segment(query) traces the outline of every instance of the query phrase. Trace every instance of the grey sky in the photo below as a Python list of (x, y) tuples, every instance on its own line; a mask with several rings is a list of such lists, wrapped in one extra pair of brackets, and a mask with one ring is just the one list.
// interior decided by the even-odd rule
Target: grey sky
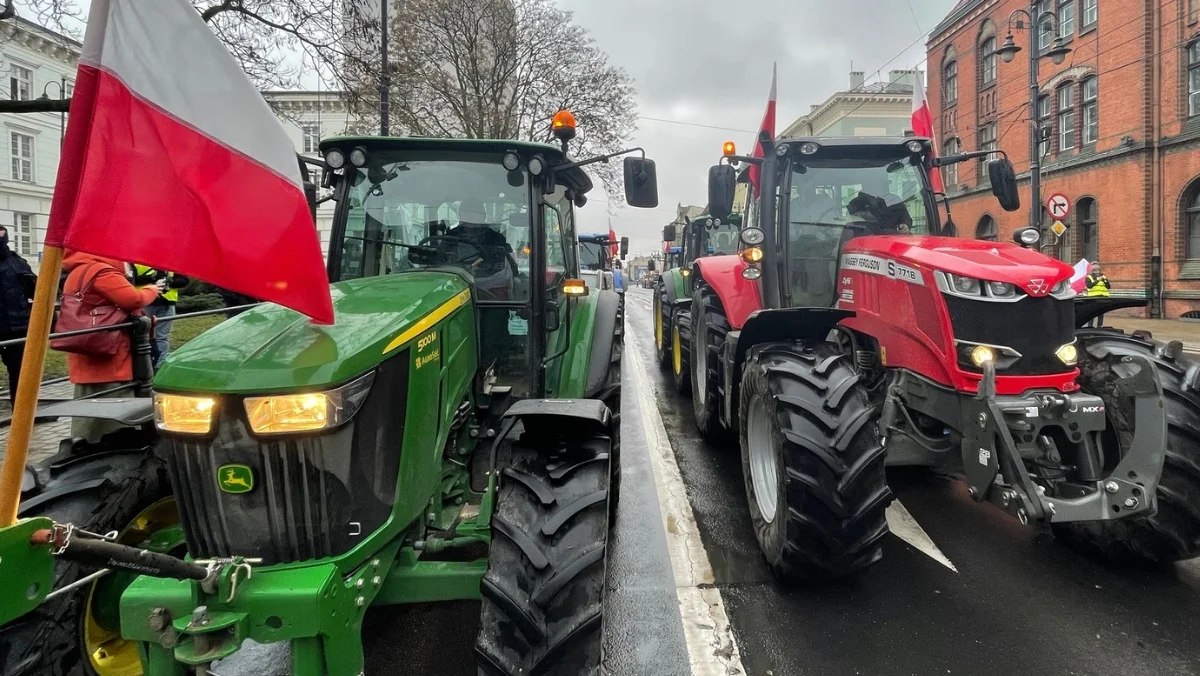
[[(783, 127), (834, 92), (847, 89), (851, 64), (874, 79), (890, 70), (923, 66), (925, 36), (948, 12), (956, 0), (590, 0), (559, 0), (560, 6), (575, 12), (575, 20), (589, 31), (615, 64), (622, 66), (635, 78), (641, 119), (633, 144), (643, 146), (657, 163), (661, 208), (651, 211), (621, 206), (612, 221), (619, 235), (630, 237), (633, 251), (659, 247), (662, 225), (673, 219), (676, 202), (703, 204), (706, 200), (706, 169), (718, 159), (722, 141), (735, 140), (741, 150), (748, 150), (763, 113), (769, 89), (772, 61), (778, 61), (778, 129)], [(579, 213), (581, 231), (604, 231), (608, 219), (598, 190), (591, 205)], [(739, 131), (726, 131), (658, 122), (644, 118), (656, 118), (723, 127)]]

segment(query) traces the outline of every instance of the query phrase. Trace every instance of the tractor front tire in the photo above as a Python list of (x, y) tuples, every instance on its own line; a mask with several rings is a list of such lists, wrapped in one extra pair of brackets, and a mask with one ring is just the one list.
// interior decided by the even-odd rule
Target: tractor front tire
[[(1055, 524), (1053, 528), (1055, 535), (1067, 543), (1112, 561), (1163, 564), (1200, 556), (1200, 390), (1200, 361), (1183, 356), (1181, 343), (1165, 344), (1144, 333), (1129, 335), (1109, 330), (1082, 330), (1078, 333), (1080, 377), (1078, 381), (1083, 392), (1101, 397), (1104, 401), (1108, 424), (1116, 434), (1105, 434), (1105, 442), (1118, 444), (1122, 455), (1132, 439), (1135, 420), (1133, 397), (1119, 396), (1114, 385), (1118, 379), (1110, 362), (1097, 356), (1102, 349), (1118, 355), (1139, 355), (1151, 359), (1163, 390), (1167, 427), (1166, 456), (1156, 493), (1157, 511), (1151, 515), (1119, 520)], [(1106, 458), (1105, 468), (1111, 470), (1120, 457)]]
[(602, 672), (602, 612), (605, 590), (611, 439), (607, 436), (552, 442), (536, 439), (527, 430), (511, 447), (511, 457), (504, 464), (492, 525), (493, 536), (488, 570), (482, 582), (481, 628), (476, 646), (480, 676), (599, 676)]
[(723, 347), (730, 328), (728, 320), (720, 300), (714, 291), (704, 283), (697, 283), (693, 293), (692, 306), (696, 320), (691, 328), (690, 355), (691, 367), (691, 383), (694, 418), (701, 435), (706, 439), (715, 441), (720, 439), (727, 433), (719, 415), (724, 403), (724, 394), (720, 367)]
[[(42, 489), (28, 500), (29, 507), (22, 510), (21, 517), (43, 516), (95, 533), (119, 532), (121, 544), (140, 545), (157, 526), (173, 526), (178, 520), (165, 467), (149, 450), (82, 457), (54, 468)], [(101, 585), (114, 584), (114, 579), (124, 574), (118, 572), (45, 602), (34, 611), (0, 628), (0, 674), (26, 674), (42, 676), (95, 676), (94, 658), (102, 671), (141, 672), (137, 645), (120, 640), (116, 619), (119, 611), (114, 607), (100, 607), (100, 601), (92, 601), (94, 593), (116, 602), (120, 593), (98, 594)], [(54, 588), (59, 589), (94, 571), (60, 558), (56, 561)], [(40, 502), (38, 496), (52, 496)]]
[(740, 391), (740, 441), (744, 481), (753, 527), (767, 563), (778, 578), (791, 581), (824, 581), (858, 575), (882, 558), (882, 540), (888, 532), (885, 512), (892, 496), (886, 482), (884, 466), (885, 453), (876, 435), (877, 411), (871, 403), (851, 360), (833, 343), (773, 343), (755, 348), (744, 368)]
[(671, 325), (672, 329), (671, 340), (671, 348), (672, 365), (671, 372), (674, 388), (680, 395), (687, 396), (691, 393), (690, 338), (693, 327), (691, 314), (687, 309), (680, 307), (673, 310)]
[(669, 369), (671, 365), (671, 354), (670, 350), (671, 336), (671, 325), (669, 316), (667, 312), (666, 293), (662, 285), (654, 285), (653, 294), (652, 312), (654, 313), (655, 357), (660, 369)]

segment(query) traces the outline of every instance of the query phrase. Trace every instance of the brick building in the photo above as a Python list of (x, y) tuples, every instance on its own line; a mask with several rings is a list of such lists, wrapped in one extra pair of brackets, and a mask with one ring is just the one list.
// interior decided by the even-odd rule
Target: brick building
[[(1065, 193), (1074, 203), (1067, 234), (1048, 250), (1069, 263), (1085, 258), (1103, 262), (1117, 294), (1151, 298), (1151, 315), (1175, 318), (1186, 311), (1200, 310), (1200, 0), (1041, 0), (1039, 16), (1051, 11), (1057, 20), (1044, 19), (1031, 40), (1027, 15), (1029, 0), (961, 0), (932, 32), (928, 45), (928, 98), (934, 110), (941, 152), (1001, 149), (1014, 161), (1022, 187), (1022, 211), (1004, 213), (991, 196), (980, 162), (943, 170), (960, 236), (1005, 239), (1029, 221), (1029, 170), (1032, 146), (1029, 119), (1029, 49), (1048, 50), (1058, 36), (1073, 50), (1060, 65), (1043, 56), (1039, 68), (1041, 96), (1036, 112), (1048, 131), (1037, 147), (1042, 161), (1042, 201), (1053, 192)], [(1007, 64), (996, 53), (1010, 31), (1021, 52)]]

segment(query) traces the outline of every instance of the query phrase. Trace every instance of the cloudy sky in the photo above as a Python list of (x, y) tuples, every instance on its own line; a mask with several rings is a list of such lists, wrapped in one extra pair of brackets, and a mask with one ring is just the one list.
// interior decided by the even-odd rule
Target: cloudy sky
[[(748, 149), (761, 120), (769, 90), (772, 60), (778, 63), (778, 126), (779, 130), (836, 91), (847, 90), (850, 69), (866, 71), (869, 81), (887, 76), (889, 70), (923, 67), (925, 35), (949, 12), (954, 0), (631, 0), (558, 0), (593, 37), (614, 63), (626, 69), (635, 80), (638, 96), (639, 131), (633, 140), (657, 162), (661, 208), (653, 211), (622, 206), (612, 220), (619, 235), (631, 237), (633, 251), (656, 249), (660, 244), (662, 226), (673, 219), (676, 202), (703, 204), (706, 200), (706, 169), (718, 159), (722, 141), (734, 140), (742, 151)], [(600, 203), (603, 194), (593, 194), (591, 204), (579, 213), (580, 231), (604, 231), (608, 216)], [(714, 129), (659, 121), (668, 120), (724, 128)]]

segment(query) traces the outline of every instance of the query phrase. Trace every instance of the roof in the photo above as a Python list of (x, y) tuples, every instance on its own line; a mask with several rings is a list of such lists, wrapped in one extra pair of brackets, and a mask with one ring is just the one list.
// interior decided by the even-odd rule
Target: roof
[(82, 46), (80, 42), (70, 37), (46, 27), (24, 18), (18, 15), (13, 18), (15, 24), (26, 29), (46, 34), (59, 40), (68, 46), (78, 49)]
[[(424, 137), (341, 136), (324, 139), (318, 147), (322, 155), (331, 147), (361, 145), (368, 149), (393, 150), (425, 150), (431, 152), (473, 152), (496, 153), (514, 151), (524, 155), (541, 155), (551, 167), (575, 161), (569, 156), (564, 154), (561, 148), (550, 144), (508, 139), (467, 139)], [(591, 178), (580, 168), (576, 167), (559, 174), (578, 195), (584, 195), (594, 187)]]
[(872, 94), (895, 95), (911, 95), (913, 92), (913, 85), (897, 82), (875, 82), (862, 85), (846, 92), (839, 92), (839, 94)]
[(959, 0), (942, 21), (935, 26), (929, 35), (930, 41), (943, 32), (968, 13), (968, 12), (984, 2), (984, 0)]

